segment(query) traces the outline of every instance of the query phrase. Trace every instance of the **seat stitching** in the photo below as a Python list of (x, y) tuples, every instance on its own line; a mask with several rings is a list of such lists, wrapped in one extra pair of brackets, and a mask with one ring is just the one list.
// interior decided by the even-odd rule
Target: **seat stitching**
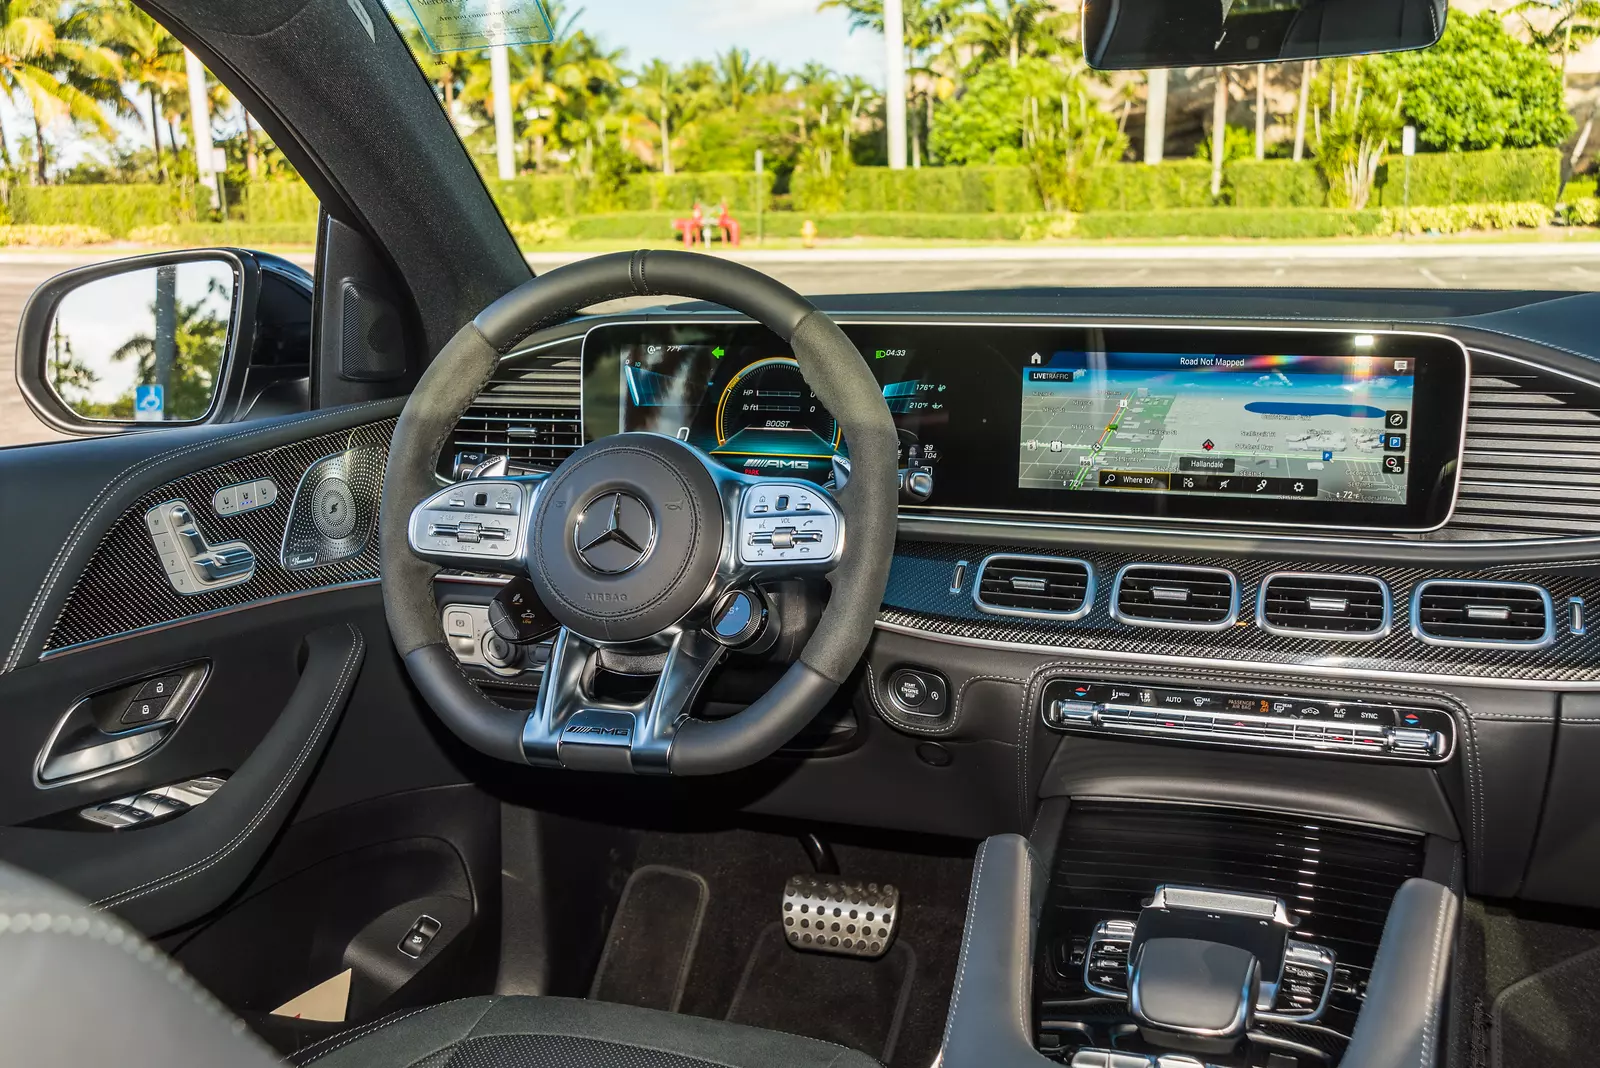
[(1438, 1007), (1433, 1003), (1435, 999), (1435, 988), (1446, 923), (1447, 909), (1441, 908), (1437, 919), (1430, 973), (1425, 993), (1430, 1002), (1424, 1021), (1419, 1062), (1420, 1068), (1428, 1068)]
[[(35, 594), (5, 663), (0, 665), (0, 675), (19, 667), (25, 645), (40, 620), (39, 613), (63, 575), (66, 561), (89, 530), (89, 526), (115, 493), (145, 469), (190, 453), (284, 428), (280, 424), (193, 443), (157, 454), (128, 466), (111, 482), (104, 486), (74, 524), (70, 538), (58, 552), (43, 582)], [(392, 398), (352, 406), (340, 411), (347, 413), (390, 402)]]
[(299, 1064), (303, 1065), (311, 1062), (297, 1060), (319, 1047), (342, 1038), (351, 1038), (360, 1037), (351, 1031), (367, 1032), (386, 1025), (406, 1016), (412, 1015), (430, 1008), (438, 1008), (461, 1001), (473, 999), (470, 997), (451, 1000), (413, 1010), (397, 1017), (393, 1014), (365, 1024), (324, 1037), (298, 1050), (290, 1056)]
[(985, 839), (978, 851), (975, 870), (969, 895), (958, 969), (958, 974), (948, 1013), (940, 1051), (948, 1047), (958, 1011), (968, 957), (968, 952), (973, 939), (972, 929), (977, 913), (975, 908), (989, 840)]
[[(590, 1034), (575, 1034), (568, 1031), (541, 1030), (524, 1033), (540, 1037), (567, 1038), (594, 1042), (599, 1044), (623, 1048), (643, 1050), (701, 1062), (726, 1068), (744, 1068), (744, 1066), (716, 1059), (707, 1055), (696, 1053), (688, 1053), (660, 1046), (600, 1037)], [(767, 1028), (759, 1028), (765, 1033), (782, 1035), (787, 1038), (830, 1047), (840, 1050), (830, 1065), (845, 1054), (859, 1054), (878, 1064), (882, 1063), (869, 1054), (828, 1040)], [(504, 1036), (480, 1036), (463, 1041), (481, 1041), (488, 1038)], [(748, 1025), (732, 1024), (743, 1029)]]
[(427, 1011), (435, 1006), (426, 1006), (368, 1025), (344, 1036), (332, 1036), (306, 1048), (307, 1052), (322, 1042), (330, 1041), (334, 1038), (343, 1037), (342, 1041), (309, 1059), (295, 1062), (302, 1068), (317, 1061), (356, 1040), (367, 1036), (410, 1017)]
[(345, 692), (351, 667), (364, 647), (363, 635), (355, 626), (347, 623), (353, 641), (335, 686), (315, 727), (288, 770), (250, 822), (222, 846), (209, 855), (175, 871), (129, 889), (109, 895), (94, 902), (96, 906), (123, 905), (192, 877), (220, 862), (240, 847), (259, 826), (288, 790), (289, 785), (304, 765), (310, 753), (322, 736)]
[[(233, 1033), (265, 1051), (265, 1046), (249, 1030), (244, 1023), (221, 1006), (218, 1001), (201, 987), (178, 965), (163, 957), (158, 951), (125, 927), (102, 917), (75, 915), (59, 912), (0, 913), (0, 936), (35, 935), (55, 935), (90, 939), (119, 949), (162, 976), (171, 985), (188, 994), (193, 1001), (215, 1018), (229, 1025)], [(40, 927), (41, 919), (47, 923), (47, 927)]]

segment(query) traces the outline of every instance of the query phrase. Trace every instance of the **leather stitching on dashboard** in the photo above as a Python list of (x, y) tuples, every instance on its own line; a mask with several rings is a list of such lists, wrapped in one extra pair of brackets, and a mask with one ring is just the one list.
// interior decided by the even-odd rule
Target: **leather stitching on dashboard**
[(894, 726), (907, 732), (932, 737), (947, 736), (955, 732), (960, 722), (966, 691), (972, 684), (983, 681), (1008, 682), (1023, 686), (1027, 683), (1027, 679), (1000, 675), (971, 675), (958, 687), (948, 722), (939, 726), (924, 726), (910, 722), (893, 709), (892, 705), (880, 698), (880, 678), (885, 688), (891, 669), (886, 667), (880, 676), (876, 666), (869, 662), (868, 694), (871, 702), (881, 717)]
[(95, 901), (95, 907), (113, 907), (126, 904), (195, 876), (225, 859), (249, 838), (283, 797), (325, 732), (337, 709), (341, 707), (348, 683), (352, 680), (351, 669), (359, 660), (364, 647), (364, 638), (360, 630), (352, 624), (345, 624), (351, 636), (351, 645), (335, 685), (316, 724), (291, 765), (253, 818), (227, 842), (209, 855), (169, 874)]
[[(148, 457), (126, 468), (100, 491), (75, 523), (69, 539), (57, 553), (43, 583), (33, 599), (5, 663), (0, 665), (0, 675), (19, 665), (27, 642), (42, 616), (42, 611), (55, 587), (63, 575), (65, 564), (96, 518), (114, 494), (143, 471), (169, 460), (254, 436), (284, 429), (280, 424), (276, 424), (193, 443)], [(391, 404), (392, 400), (386, 399), (339, 409), (342, 414), (382, 404)]]
[(974, 873), (969, 893), (958, 968), (958, 973), (949, 1009), (941, 1050), (947, 1048), (958, 1016), (970, 946), (974, 939), (973, 929), (977, 916), (976, 906), (989, 842), (987, 838), (980, 846), (976, 857)]

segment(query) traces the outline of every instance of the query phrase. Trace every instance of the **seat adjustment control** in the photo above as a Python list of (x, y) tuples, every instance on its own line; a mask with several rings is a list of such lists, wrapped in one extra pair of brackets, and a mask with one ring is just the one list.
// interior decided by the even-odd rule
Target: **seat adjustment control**
[(179, 498), (155, 506), (146, 512), (146, 527), (170, 584), (176, 592), (188, 596), (228, 587), (247, 581), (253, 576), (256, 560), (254, 551), (242, 540), (211, 545), (200, 530), (188, 504)]

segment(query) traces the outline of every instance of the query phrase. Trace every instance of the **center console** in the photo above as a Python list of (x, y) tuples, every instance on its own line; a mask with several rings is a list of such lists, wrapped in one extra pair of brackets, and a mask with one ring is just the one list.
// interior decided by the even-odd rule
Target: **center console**
[(1031, 842), (1008, 835), (986, 841), (977, 862), (958, 983), (943, 1051), (943, 1068), (1045, 1068), (1051, 1062), (1082, 1068), (1411, 1068), (1435, 1064), (1458, 897), (1451, 884), (1456, 844), (1421, 834), (1279, 813), (1201, 805), (1104, 799), (1047, 800)]

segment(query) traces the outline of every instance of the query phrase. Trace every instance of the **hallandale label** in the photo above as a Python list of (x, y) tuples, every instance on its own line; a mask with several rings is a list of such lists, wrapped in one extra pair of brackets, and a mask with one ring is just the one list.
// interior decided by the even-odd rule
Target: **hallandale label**
[(554, 36), (548, 13), (542, 0), (406, 0), (429, 47), (434, 54), (496, 46), (550, 42)]

